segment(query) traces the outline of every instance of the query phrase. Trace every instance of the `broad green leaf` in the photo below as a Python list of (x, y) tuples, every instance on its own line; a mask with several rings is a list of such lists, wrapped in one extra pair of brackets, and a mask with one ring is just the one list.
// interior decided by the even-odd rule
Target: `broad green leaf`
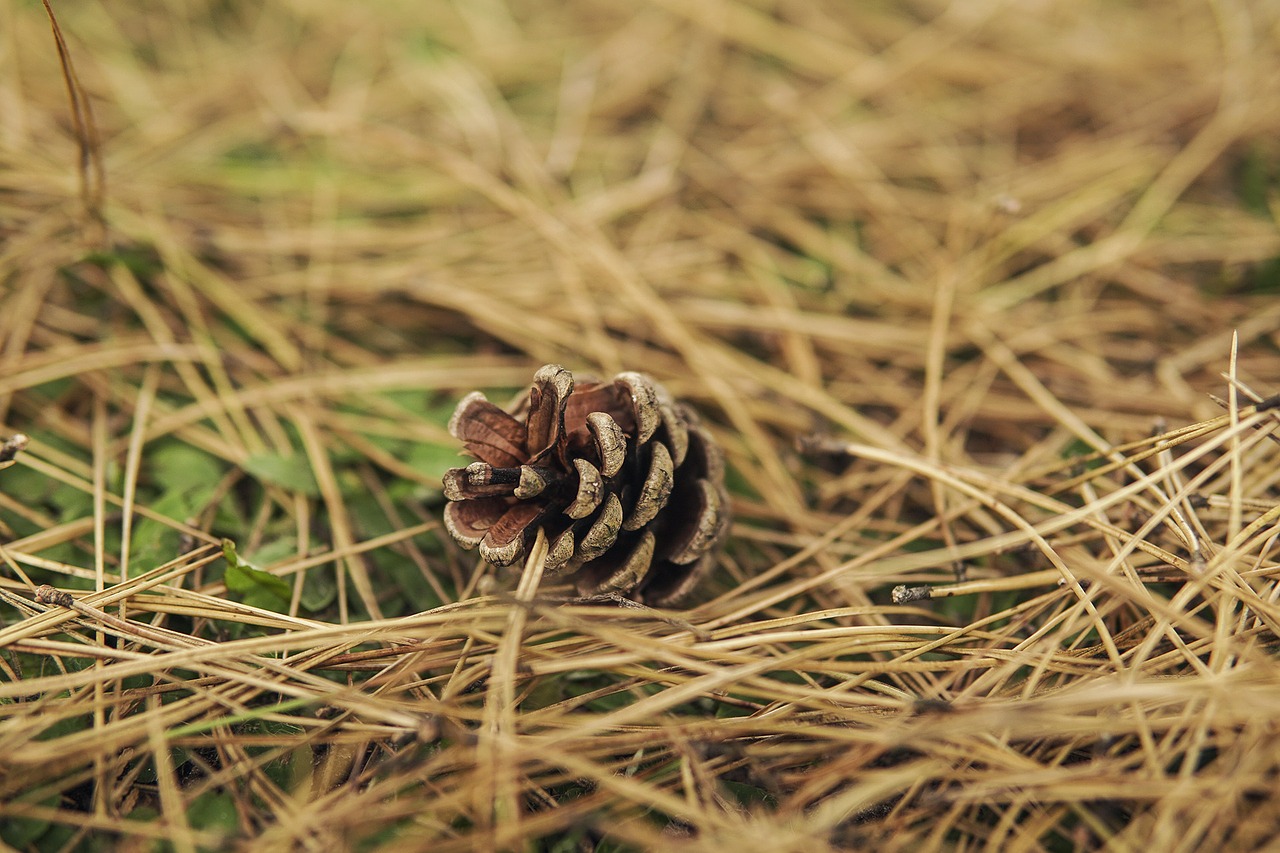
[[(140, 518), (135, 522), (131, 543), (130, 574), (136, 574), (173, 559), (177, 554), (181, 533), (173, 526), (152, 518)], [(179, 522), (185, 521), (203, 510), (212, 497), (214, 483), (193, 483), (187, 490), (166, 491), (159, 499), (150, 502), (149, 507), (153, 512)]]
[[(288, 582), (253, 565), (245, 560), (237, 553), (235, 545), (231, 540), (223, 539), (223, 553), (227, 563), (227, 567), (224, 580), (229, 590), (246, 596), (246, 602), (278, 609), (280, 603), (287, 604), (290, 598), (290, 588)], [(269, 602), (263, 605), (259, 604), (264, 597)], [(255, 601), (249, 602), (247, 596), (254, 596)]]
[(457, 444), (448, 445), (425, 443), (413, 445), (404, 461), (408, 465), (434, 481), (440, 480), (446, 471), (451, 468), (464, 466), (472, 460), (461, 455), (461, 446)]
[(309, 613), (318, 613), (331, 605), (336, 598), (337, 590), (336, 582), (332, 570), (327, 567), (314, 567), (306, 572), (299, 604)]
[(402, 555), (387, 552), (382, 554), (373, 554), (373, 561), (379, 572), (387, 575), (399, 593), (397, 597), (397, 606), (401, 607), (399, 615), (429, 610), (439, 606), (443, 603), (423, 575), (421, 569), (413, 561)]
[(187, 809), (187, 819), (191, 826), (197, 829), (220, 829), (229, 834), (236, 832), (238, 827), (238, 819), (234, 798), (231, 794), (216, 790), (211, 790), (195, 799)]
[(297, 541), (294, 536), (281, 536), (265, 543), (255, 551), (245, 557), (246, 561), (255, 566), (270, 565), (296, 556), (298, 552)]
[[(10, 817), (0, 822), (0, 840), (11, 847), (19, 849), (26, 848), (46, 833), (50, 828), (50, 821), (42, 819)], [(34, 801), (35, 804), (49, 808), (58, 807), (59, 798), (56, 793)], [(16, 803), (32, 802), (31, 794), (19, 794), (16, 798)]]
[(243, 469), (265, 483), (278, 486), (312, 496), (317, 496), (319, 491), (313, 472), (306, 457), (301, 455), (286, 456), (268, 453), (250, 456), (243, 462)]
[(226, 472), (227, 465), (215, 457), (192, 446), (175, 441), (168, 441), (151, 448), (146, 457), (147, 467), (152, 479), (160, 492), (167, 494), (211, 490)]

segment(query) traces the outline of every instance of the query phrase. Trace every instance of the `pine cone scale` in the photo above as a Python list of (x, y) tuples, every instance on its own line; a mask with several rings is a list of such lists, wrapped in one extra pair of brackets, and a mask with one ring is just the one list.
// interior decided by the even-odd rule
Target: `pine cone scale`
[(651, 522), (666, 505), (674, 486), (674, 465), (670, 451), (662, 444), (654, 444), (650, 458), (650, 467), (641, 488), (632, 513), (623, 525), (628, 530), (637, 530)]
[(449, 432), (463, 442), (467, 450), (481, 460), (495, 466), (506, 467), (517, 466), (528, 459), (525, 450), (525, 426), (502, 409), (491, 403), (479, 392), (472, 392), (460, 402), (449, 424)]
[(723, 498), (719, 491), (707, 481), (703, 480), (697, 483), (696, 492), (693, 498), (697, 508), (689, 513), (694, 523), (685, 525), (683, 535), (672, 537), (673, 546), (671, 550), (665, 553), (665, 558), (676, 564), (686, 564), (695, 560), (705, 552), (710, 544), (719, 537)]
[(637, 432), (637, 418), (636, 407), (625, 386), (616, 379), (612, 382), (606, 383), (585, 379), (578, 382), (566, 405), (565, 418), (567, 424), (585, 424), (592, 413), (608, 414), (628, 436), (635, 436)]
[(445, 508), (444, 519), (447, 531), (465, 548), (473, 548), (478, 547), (492, 525), (507, 511), (508, 503), (503, 497), (479, 497), (450, 502)]
[(600, 561), (589, 571), (584, 571), (577, 584), (579, 592), (584, 595), (598, 595), (610, 592), (630, 590), (638, 585), (652, 564), (655, 539), (652, 531), (646, 531), (630, 551), (623, 553), (621, 562), (615, 565), (611, 562)]
[(564, 478), (552, 469), (529, 465), (522, 465), (520, 469), (520, 476), (518, 484), (512, 494), (515, 498), (523, 500), (531, 498), (543, 493), (552, 485), (560, 481)]
[(575, 560), (581, 565), (601, 557), (615, 543), (621, 528), (622, 516), (622, 506), (616, 494), (610, 493), (604, 501), (604, 505), (584, 535), (575, 551)]
[(592, 514), (599, 506), (604, 494), (604, 481), (598, 468), (585, 459), (578, 458), (573, 460), (579, 479), (577, 490), (573, 501), (564, 510), (565, 515), (574, 520), (582, 519)]
[(637, 443), (644, 444), (650, 440), (660, 421), (661, 417), (658, 407), (658, 394), (652, 381), (642, 373), (627, 372), (617, 375), (615, 382), (625, 387), (632, 401), (632, 406), (635, 417), (634, 427), (637, 434)]
[(670, 447), (673, 464), (676, 468), (683, 464), (688, 451), (689, 439), (688, 427), (683, 415), (689, 411), (686, 406), (678, 410), (672, 405), (665, 403), (662, 407), (662, 419), (666, 432), (666, 444)]
[(568, 398), (573, 389), (573, 379), (569, 371), (555, 365), (546, 365), (537, 372), (530, 393), (526, 444), (528, 461), (535, 463), (542, 461), (547, 455), (556, 449), (565, 428), (564, 412)]
[(608, 478), (616, 475), (621, 468), (626, 458), (626, 435), (616, 419), (604, 412), (593, 412), (586, 416), (587, 426), (595, 442), (597, 453), (601, 460), (600, 471), (602, 477)]

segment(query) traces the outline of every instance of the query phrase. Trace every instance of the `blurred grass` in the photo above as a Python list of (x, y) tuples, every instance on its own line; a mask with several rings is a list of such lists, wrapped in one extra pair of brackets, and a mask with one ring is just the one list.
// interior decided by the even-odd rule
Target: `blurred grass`
[[(1280, 7), (1273, 3), (917, 2), (492, 0), (426, 4), (83, 3), (54, 6), (94, 112), (106, 182), (101, 211), (86, 211), (58, 55), (38, 4), (0, 0), (0, 435), (28, 433), (32, 444), (0, 476), (0, 840), (14, 849), (688, 849), (1263, 849), (1277, 839), (1277, 484), (1276, 409), (1251, 405), (1279, 391)], [(717, 574), (685, 613), (564, 602), (562, 590), (494, 575), (441, 535), (439, 473), (460, 458), (444, 427), (456, 399), (476, 387), (504, 400), (545, 361), (602, 373), (642, 368), (698, 407), (726, 448), (737, 518)], [(71, 608), (35, 591), (42, 583), (74, 594)]]

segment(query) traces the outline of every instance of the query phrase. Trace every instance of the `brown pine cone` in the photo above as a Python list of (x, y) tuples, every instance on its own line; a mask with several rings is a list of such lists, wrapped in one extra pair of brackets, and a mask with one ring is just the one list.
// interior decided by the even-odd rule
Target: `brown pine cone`
[(549, 547), (545, 575), (570, 577), (581, 595), (617, 592), (651, 605), (666, 606), (687, 595), (709, 567), (729, 521), (729, 504), (723, 484), (724, 461), (716, 444), (689, 406), (673, 401), (665, 389), (643, 374), (626, 371), (605, 382), (585, 377), (576, 384), (571, 372), (557, 364), (538, 369), (527, 400), (511, 415), (475, 391), (460, 401), (448, 428), (479, 461), (447, 472), (443, 478), (446, 529), (466, 549), (478, 547), (485, 561), (507, 567), (525, 554), (540, 527), (545, 531)]
[(0, 443), (0, 465), (7, 467), (6, 463), (10, 463), (18, 454), (26, 448), (29, 441), (28, 437), (24, 434), (18, 433)]

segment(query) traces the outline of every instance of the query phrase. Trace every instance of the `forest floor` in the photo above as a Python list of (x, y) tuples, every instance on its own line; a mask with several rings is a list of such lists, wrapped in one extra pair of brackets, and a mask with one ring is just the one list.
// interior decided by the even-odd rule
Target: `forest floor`
[[(68, 87), (46, 13), (37, 3), (0, 0), (0, 437), (28, 436), (0, 471), (0, 840), (19, 850), (886, 850), (1255, 850), (1280, 838), (1280, 433), (1280, 4), (1269, 2), (702, 0), (462, 0), (422, 3), (214, 3), (56, 4), (75, 83)], [(443, 533), (441, 473), (465, 462), (446, 427), (456, 402), (475, 388), (507, 401), (547, 362), (598, 375), (644, 370), (694, 407), (725, 451), (734, 520), (712, 574), (680, 610), (586, 601), (485, 565)]]

